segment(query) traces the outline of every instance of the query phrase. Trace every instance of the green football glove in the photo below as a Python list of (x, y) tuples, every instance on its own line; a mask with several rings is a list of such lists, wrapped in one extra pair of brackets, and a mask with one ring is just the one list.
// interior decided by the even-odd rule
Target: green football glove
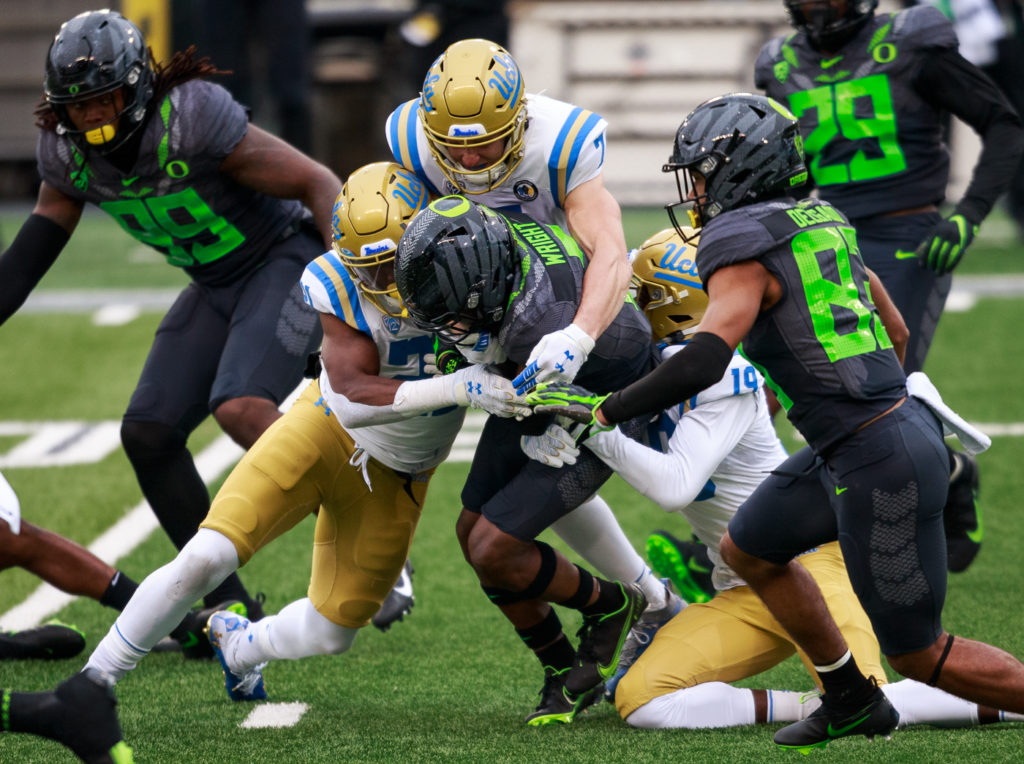
[(957, 213), (943, 220), (932, 229), (915, 251), (922, 265), (940, 275), (951, 272), (961, 260), (967, 248), (979, 230), (979, 226), (970, 222), (964, 215)]
[(442, 342), (439, 337), (435, 335), (433, 341), (433, 353), (425, 355), (425, 371), (430, 374), (439, 375), (447, 375), (472, 365), (455, 346)]
[[(596, 412), (609, 395), (597, 395), (578, 385), (553, 383), (540, 383), (526, 395), (526, 401), (533, 409), (535, 413), (549, 413), (565, 417), (586, 426), (587, 437), (595, 431), (612, 429), (612, 426), (600, 423), (596, 418)], [(576, 433), (578, 442), (582, 433)]]

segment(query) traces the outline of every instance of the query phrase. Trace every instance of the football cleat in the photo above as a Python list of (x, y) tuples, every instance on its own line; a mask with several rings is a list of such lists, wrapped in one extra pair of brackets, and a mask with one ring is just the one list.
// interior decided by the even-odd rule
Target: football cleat
[(82, 652), (86, 644), (84, 633), (75, 626), (66, 624), (56, 620), (52, 620), (40, 626), (15, 632), (0, 632), (0, 660), (15, 660), (32, 659), (55, 660), (73, 657)]
[(618, 665), (620, 655), (629, 632), (641, 616), (646, 606), (646, 599), (642, 591), (635, 584), (625, 585), (621, 581), (618, 585), (623, 595), (623, 602), (619, 608), (610, 613), (585, 616), (578, 632), (580, 639), (576, 661), (565, 681), (565, 689), (570, 699), (578, 699), (614, 675)]
[(378, 611), (371, 619), (372, 624), (382, 631), (387, 631), (394, 622), (403, 620), (404, 616), (409, 614), (415, 602), (412, 584), (412, 575), (414, 571), (411, 561), (407, 560), (396, 583), (387, 596)]
[(979, 471), (977, 462), (972, 455), (962, 452), (954, 452), (953, 456), (955, 465), (950, 477), (947, 499), (943, 512), (947, 549), (947, 566), (950, 571), (956, 573), (962, 572), (970, 566), (979, 552), (982, 540), (983, 530), (980, 508), (977, 501), (979, 492)]
[(673, 591), (668, 579), (662, 579), (667, 594), (666, 605), (656, 610), (646, 609), (630, 631), (620, 655), (617, 668), (613, 676), (605, 684), (605, 699), (614, 703), (615, 688), (621, 679), (635, 662), (647, 649), (658, 630), (678, 614), (686, 605), (685, 601)]
[(195, 660), (207, 660), (215, 658), (214, 653), (205, 632), (210, 616), (217, 611), (225, 610), (247, 617), (248, 611), (245, 604), (238, 600), (229, 600), (209, 608), (193, 608), (169, 636), (159, 641), (150, 652), (181, 652), (186, 659)]
[(789, 725), (777, 731), (774, 736), (774, 742), (783, 749), (797, 750), (806, 755), (814, 748), (824, 749), (830, 741), (846, 736), (863, 735), (872, 740), (877, 734), (888, 738), (898, 725), (900, 715), (871, 677), (870, 681), (874, 688), (867, 702), (854, 705), (829, 701), (829, 694), (821, 696), (821, 706), (801, 721)]
[(683, 541), (664, 530), (657, 530), (648, 537), (646, 544), (646, 553), (652, 569), (657, 575), (668, 578), (682, 598), (689, 603), (704, 603), (716, 595), (711, 576), (713, 565), (708, 556), (706, 546), (695, 538), (691, 541)]
[(599, 700), (604, 688), (602, 684), (591, 690), (578, 699), (571, 699), (565, 689), (565, 683), (571, 669), (567, 668), (557, 672), (549, 670), (545, 671), (545, 682), (540, 692), (541, 700), (536, 709), (525, 718), (526, 724), (530, 726), (542, 726), (559, 723), (571, 723), (577, 714), (585, 710)]
[(84, 762), (91, 764), (133, 764), (132, 750), (124, 741), (116, 710), (116, 702), (110, 677), (98, 669), (86, 669), (57, 685), (54, 691), (37, 694), (44, 699), (35, 712), (37, 727), (33, 732), (58, 742), (69, 748)]
[(267, 696), (262, 675), (262, 669), (266, 664), (260, 664), (240, 674), (230, 668), (228, 658), (231, 642), (237, 639), (246, 637), (250, 624), (248, 619), (230, 611), (216, 611), (209, 618), (206, 633), (214, 653), (220, 662), (223, 670), (226, 690), (231, 700), (240, 702), (266, 699)]

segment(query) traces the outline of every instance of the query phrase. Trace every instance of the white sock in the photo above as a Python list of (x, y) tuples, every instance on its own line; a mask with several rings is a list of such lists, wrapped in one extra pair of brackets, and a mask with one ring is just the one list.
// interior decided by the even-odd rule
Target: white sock
[(754, 698), (750, 690), (733, 687), (721, 682), (707, 682), (657, 697), (630, 714), (626, 720), (631, 726), (646, 729), (676, 728), (695, 729), (728, 727), (755, 724)]
[(654, 575), (626, 537), (608, 504), (600, 496), (595, 495), (568, 514), (559, 519), (550, 526), (569, 546), (604, 577), (611, 580), (637, 583), (647, 597), (649, 609), (659, 609), (666, 604), (666, 589)]
[(767, 722), (793, 722), (803, 720), (821, 706), (820, 696), (812, 691), (804, 692), (798, 691), (766, 690), (767, 696)]
[(268, 616), (249, 625), (246, 639), (236, 639), (231, 642), (231, 655), (226, 658), (231, 669), (241, 674), (258, 665), (277, 659), (297, 659), (310, 656), (341, 653), (349, 649), (359, 630), (340, 626), (331, 622), (316, 610), (307, 597), (289, 604), (276, 615)]
[(109, 631), (90, 656), (86, 666), (103, 670), (118, 681), (142, 659), (160, 639), (169, 634), (181, 621), (195, 602), (213, 589), (238, 568), (238, 558), (233, 543), (219, 532), (201, 528), (171, 562), (153, 572), (144, 579)]
[[(899, 728), (917, 724), (927, 724), (935, 726), (952, 728), (976, 726), (979, 722), (977, 704), (954, 696), (940, 689), (909, 679), (905, 679), (882, 687), (883, 691), (900, 714)], [(1006, 721), (1020, 720), (1020, 715), (1008, 714), (1019, 719), (1006, 718)]]

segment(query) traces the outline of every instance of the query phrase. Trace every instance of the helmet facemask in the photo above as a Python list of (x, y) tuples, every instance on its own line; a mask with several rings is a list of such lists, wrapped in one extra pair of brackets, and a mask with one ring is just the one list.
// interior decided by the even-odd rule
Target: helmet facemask
[(878, 0), (785, 0), (785, 4), (792, 26), (806, 33), (809, 41), (815, 49), (831, 52), (836, 51), (856, 35), (873, 14)]

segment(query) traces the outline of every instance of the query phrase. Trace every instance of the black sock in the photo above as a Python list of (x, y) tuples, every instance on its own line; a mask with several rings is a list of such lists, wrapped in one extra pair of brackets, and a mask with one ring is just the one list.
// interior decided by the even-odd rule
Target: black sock
[(848, 659), (841, 665), (829, 671), (822, 671), (819, 667), (815, 667), (821, 680), (824, 694), (836, 702), (855, 702), (874, 693), (875, 687), (860, 671), (853, 656), (850, 653)]
[(599, 588), (598, 597), (593, 604), (579, 609), (585, 616), (602, 615), (615, 612), (622, 607), (626, 600), (625, 595), (620, 584), (616, 582), (611, 582), (595, 577)]
[(135, 592), (139, 584), (119, 570), (116, 571), (107, 588), (99, 600), (100, 604), (110, 607), (118, 611), (122, 611)]
[(532, 650), (548, 673), (557, 673), (575, 664), (576, 652), (562, 630), (561, 623), (554, 609), (549, 610), (544, 619), (535, 625), (525, 628), (517, 628), (516, 632), (526, 646)]
[(558, 640), (543, 648), (534, 652), (547, 673), (558, 673), (573, 666), (576, 659), (576, 651), (564, 634)]

